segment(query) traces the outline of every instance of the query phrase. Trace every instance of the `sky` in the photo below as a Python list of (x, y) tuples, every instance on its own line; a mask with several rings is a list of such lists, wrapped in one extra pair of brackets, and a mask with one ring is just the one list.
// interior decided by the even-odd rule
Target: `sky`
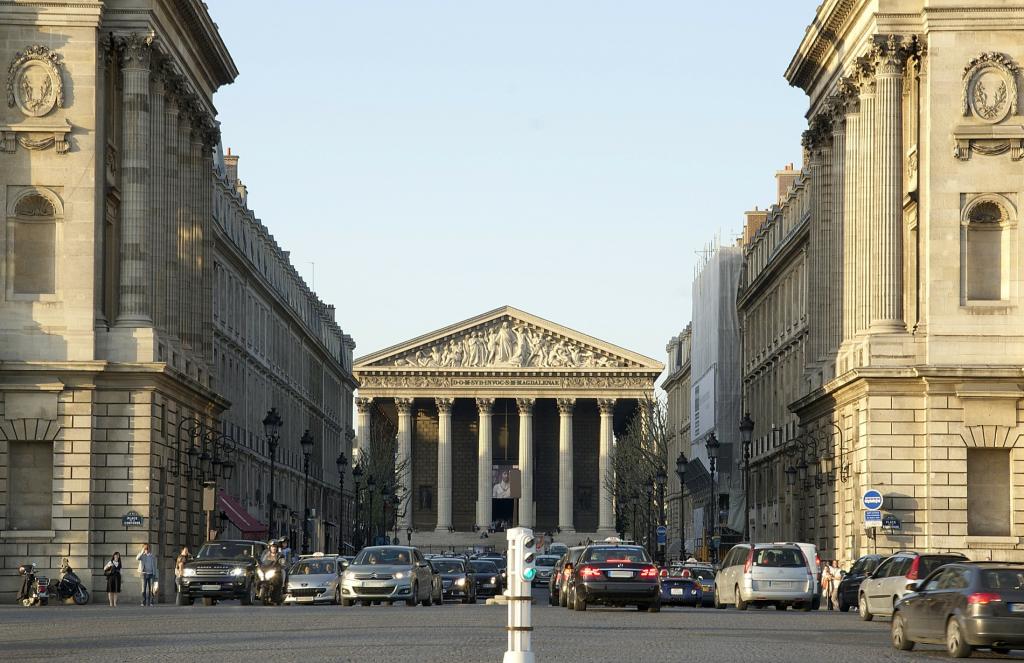
[(563, 0), (501, 2), (426, 0), (206, 0), (241, 75), (215, 95), (225, 147), (240, 155), (239, 174), (248, 187), (250, 204), (322, 299), (336, 306), (338, 324), (356, 340), (358, 357), (507, 304), (665, 362), (665, 344), (690, 321), (691, 287), (699, 252), (716, 238), (730, 244), (742, 229), (743, 211), (774, 203), (774, 171), (800, 159), (807, 99), (782, 78), (819, 1)]

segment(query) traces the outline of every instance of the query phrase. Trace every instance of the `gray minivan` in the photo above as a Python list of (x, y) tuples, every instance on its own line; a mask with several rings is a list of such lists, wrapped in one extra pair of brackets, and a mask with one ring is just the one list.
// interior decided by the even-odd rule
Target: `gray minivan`
[(794, 606), (806, 611), (811, 610), (815, 592), (815, 581), (804, 552), (798, 545), (789, 543), (780, 544), (770, 543), (753, 544), (748, 543), (735, 545), (727, 554), (715, 578), (714, 605), (720, 609), (730, 603), (740, 610), (745, 610), (749, 604), (772, 605), (781, 610)]

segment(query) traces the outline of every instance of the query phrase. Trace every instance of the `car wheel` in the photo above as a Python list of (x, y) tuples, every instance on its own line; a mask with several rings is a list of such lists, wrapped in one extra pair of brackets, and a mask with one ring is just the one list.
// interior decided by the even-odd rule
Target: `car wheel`
[(821, 595), (815, 595), (811, 603), (811, 610), (819, 610), (821, 605)]
[(861, 620), (866, 621), (872, 621), (874, 616), (873, 615), (868, 608), (867, 600), (865, 595), (861, 594), (858, 601), (858, 612)]
[(851, 606), (840, 598), (839, 601), (838, 608), (840, 612), (848, 612)]
[(211, 597), (203, 597), (203, 605), (206, 606), (213, 606), (215, 603), (214, 599)]
[(337, 587), (336, 590), (332, 604), (336, 605), (340, 605), (341, 603), (341, 596), (340, 587)]
[(735, 588), (735, 606), (737, 610), (744, 611), (748, 609), (748, 603), (744, 601), (740, 592), (740, 589), (737, 585)]
[(581, 597), (578, 592), (574, 592), (574, 610), (579, 611), (586, 611), (587, 607), (587, 603), (585, 598)]
[(180, 592), (178, 592), (176, 596), (176, 600), (175, 602), (177, 606), (184, 606), (192, 604), (192, 600), (186, 595)]
[(549, 591), (549, 597), (548, 601), (550, 606), (557, 606), (559, 603), (559, 596), (554, 593), (553, 591)]
[(946, 645), (947, 651), (952, 658), (961, 658), (970, 657), (972, 647), (964, 640), (963, 634), (955, 617), (949, 619), (946, 629)]
[(418, 602), (418, 584), (414, 583), (411, 589), (411, 597), (406, 600), (406, 607), (415, 607)]
[(725, 609), (727, 605), (720, 601), (719, 595), (717, 586), (714, 591), (713, 598), (713, 605), (715, 609)]
[(568, 592), (564, 588), (560, 588), (559, 593), (559, 606), (564, 608), (568, 606), (567, 598)]
[(250, 580), (246, 593), (240, 597), (240, 604), (246, 606), (252, 605), (255, 601), (256, 591), (255, 582)]
[(893, 617), (891, 627), (891, 641), (894, 648), (901, 651), (909, 651), (914, 648), (915, 643), (907, 637), (906, 625), (904, 617), (901, 612), (896, 612)]

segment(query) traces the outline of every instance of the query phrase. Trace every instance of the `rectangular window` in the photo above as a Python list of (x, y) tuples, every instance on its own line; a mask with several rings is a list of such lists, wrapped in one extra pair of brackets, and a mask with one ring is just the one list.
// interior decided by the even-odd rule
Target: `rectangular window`
[(51, 530), (52, 524), (53, 443), (49, 442), (28, 441), (9, 441), (8, 448), (8, 521), (10, 530)]
[(55, 294), (55, 270), (56, 224), (51, 222), (17, 222), (12, 225), (13, 253), (13, 291), (18, 294)]
[(977, 536), (1010, 536), (1011, 527), (1010, 449), (996, 449), (968, 448), (967, 453), (967, 509), (968, 535)]

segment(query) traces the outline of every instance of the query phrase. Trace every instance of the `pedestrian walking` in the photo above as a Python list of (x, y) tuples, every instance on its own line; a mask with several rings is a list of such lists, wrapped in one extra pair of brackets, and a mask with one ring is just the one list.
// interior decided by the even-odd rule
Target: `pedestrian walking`
[(107, 587), (106, 588), (109, 607), (117, 607), (119, 593), (121, 592), (122, 578), (122, 560), (119, 552), (115, 551), (112, 555), (110, 560), (104, 565), (104, 574), (107, 580)]
[(186, 564), (191, 560), (191, 556), (188, 547), (184, 546), (176, 559), (174, 572), (175, 578), (175, 583), (176, 591), (180, 592), (180, 579), (183, 577)]
[(154, 584), (156, 580), (157, 569), (156, 560), (151, 551), (150, 545), (146, 543), (136, 557), (138, 564), (138, 570), (142, 579), (142, 606), (152, 606), (153, 602)]
[(823, 563), (821, 571), (821, 581), (822, 597), (827, 606), (827, 610), (833, 610), (833, 600), (834, 586), (832, 580), (832, 571), (833, 567), (831, 563), (827, 561)]
[(830, 568), (832, 591), (831, 590), (832, 603), (829, 609), (839, 610), (839, 586), (843, 577), (843, 573), (836, 560), (832, 560)]

